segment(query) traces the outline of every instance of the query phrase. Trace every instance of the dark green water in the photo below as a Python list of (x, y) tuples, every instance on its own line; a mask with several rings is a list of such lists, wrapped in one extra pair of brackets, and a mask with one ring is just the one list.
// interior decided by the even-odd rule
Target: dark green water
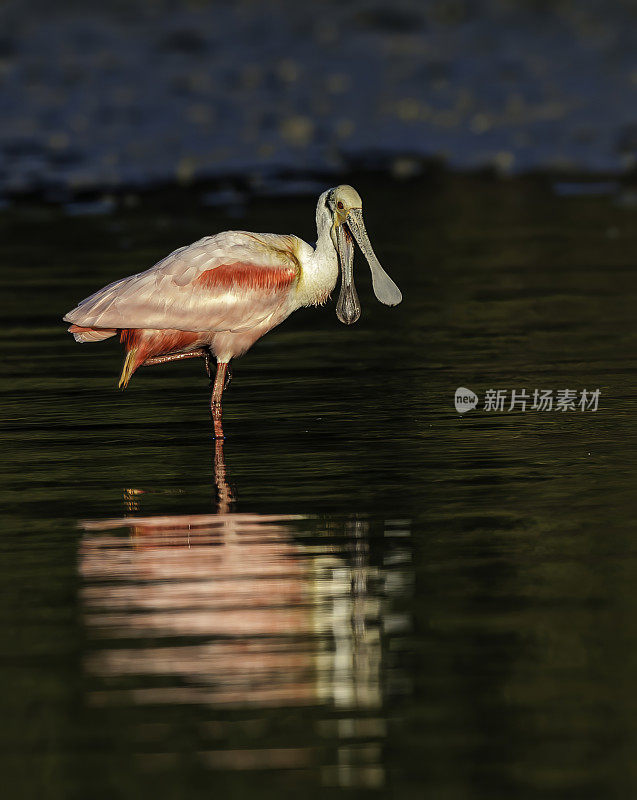
[[(169, 211), (152, 205), (114, 217), (69, 220), (43, 209), (6, 210), (0, 218), (2, 287), (2, 496), (0, 744), (4, 797), (148, 798), (379, 796), (401, 798), (626, 798), (637, 793), (637, 544), (635, 540), (635, 291), (636, 213), (606, 197), (555, 197), (539, 182), (490, 183), (454, 177), (427, 187), (359, 183), (372, 242), (406, 299), (396, 310), (378, 305), (371, 296), (366, 268), (356, 262), (364, 317), (350, 329), (338, 324), (333, 307), (300, 311), (235, 364), (235, 379), (225, 398), (225, 468), (234, 501), (218, 515), (217, 488), (224, 490), (220, 451), (215, 476), (203, 365), (190, 361), (139, 371), (126, 393), (115, 389), (122, 356), (116, 343), (76, 345), (58, 319), (81, 298), (113, 279), (146, 267), (175, 247), (227, 227), (297, 233), (312, 241), (313, 201), (278, 201), (256, 205), (240, 220), (185, 207)], [(602, 390), (597, 412), (483, 411), (484, 392), (488, 389)], [(454, 410), (454, 391), (461, 385), (477, 392), (481, 407), (462, 416)]]

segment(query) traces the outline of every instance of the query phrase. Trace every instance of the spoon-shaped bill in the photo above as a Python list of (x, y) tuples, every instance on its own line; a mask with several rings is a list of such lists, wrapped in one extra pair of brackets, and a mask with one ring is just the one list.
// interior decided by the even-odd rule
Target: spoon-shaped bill
[(354, 283), (353, 272), (353, 264), (354, 250), (352, 238), (341, 224), (336, 230), (338, 252), (341, 268), (341, 287), (336, 309), (338, 319), (345, 324), (352, 324), (358, 320), (361, 312), (361, 308)]
[(361, 209), (356, 208), (349, 211), (346, 220), (348, 226), (360, 248), (367, 260), (371, 270), (373, 289), (378, 300), (387, 305), (393, 306), (401, 302), (402, 295), (398, 287), (381, 266), (374, 252), (365, 228)]

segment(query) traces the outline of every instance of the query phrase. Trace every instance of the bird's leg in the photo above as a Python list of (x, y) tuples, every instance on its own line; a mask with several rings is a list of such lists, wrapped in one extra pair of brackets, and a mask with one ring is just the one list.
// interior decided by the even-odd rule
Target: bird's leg
[(227, 480), (226, 469), (223, 447), (223, 438), (215, 438), (214, 467), (214, 475), (217, 498), (217, 514), (227, 514), (234, 499), (231, 489)]
[(228, 364), (225, 362), (218, 361), (211, 399), (211, 413), (213, 421), (215, 438), (221, 439), (224, 438), (222, 424), (222, 409), (221, 402), (227, 368)]
[(163, 355), (149, 358), (146, 359), (141, 366), (149, 366), (180, 360), (197, 357), (202, 357), (203, 353), (201, 349), (189, 352)]
[(226, 390), (229, 386), (232, 380), (233, 376), (233, 371), (231, 366), (228, 362), (226, 375), (224, 385), (224, 390)]

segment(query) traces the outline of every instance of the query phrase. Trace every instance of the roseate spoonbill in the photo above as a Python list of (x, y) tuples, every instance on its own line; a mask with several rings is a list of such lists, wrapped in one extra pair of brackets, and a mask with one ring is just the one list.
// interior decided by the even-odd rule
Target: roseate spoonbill
[(116, 281), (87, 298), (63, 318), (73, 325), (68, 329), (79, 343), (97, 341), (119, 334), (127, 352), (118, 386), (125, 387), (137, 368), (192, 357), (203, 357), (211, 381), (210, 358), (217, 358), (211, 400), (211, 409), (216, 437), (222, 437), (221, 400), (230, 360), (246, 352), (255, 342), (300, 307), (325, 303), (336, 284), (340, 262), (341, 286), (337, 307), (338, 320), (352, 325), (360, 317), (360, 306), (353, 279), (353, 238), (358, 243), (370, 266), (374, 293), (380, 302), (394, 306), (402, 300), (401, 292), (381, 266), (373, 250), (364, 225), (361, 198), (353, 187), (344, 184), (321, 194), (316, 209), (317, 241), (315, 249), (295, 235), (260, 234), (241, 231), (228, 231), (204, 238), (177, 250), (144, 272)]

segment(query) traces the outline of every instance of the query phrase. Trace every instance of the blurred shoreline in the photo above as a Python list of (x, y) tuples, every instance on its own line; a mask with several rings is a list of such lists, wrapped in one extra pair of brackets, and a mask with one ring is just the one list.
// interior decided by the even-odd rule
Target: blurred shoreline
[[(186, 185), (173, 182), (158, 183), (142, 187), (123, 187), (114, 191), (97, 187), (76, 193), (62, 191), (54, 194), (31, 191), (0, 200), (0, 220), (23, 219), (45, 222), (62, 217), (81, 218), (110, 216), (125, 219), (148, 220), (158, 213), (169, 227), (187, 226), (187, 220), (215, 229), (242, 227), (241, 219), (249, 219), (256, 214), (274, 230), (287, 228), (289, 215), (296, 216), (296, 206), (300, 203), (312, 208), (317, 196), (328, 187), (340, 183), (350, 183), (378, 210), (383, 208), (383, 197), (403, 197), (405, 201), (435, 203), (450, 194), (460, 197), (463, 193), (469, 196), (499, 198), (498, 202), (524, 197), (538, 204), (560, 200), (597, 199), (626, 212), (637, 210), (637, 183), (633, 174), (596, 173), (559, 171), (540, 171), (519, 175), (503, 176), (493, 169), (466, 171), (450, 170), (439, 164), (423, 165), (422, 173), (408, 179), (398, 179), (380, 166), (332, 175), (297, 176), (284, 174), (262, 186), (253, 186), (245, 175), (222, 180), (198, 180)], [(305, 235), (308, 241), (313, 241), (314, 226), (311, 212), (307, 217)]]
[(399, 0), (391, 4), (354, 0), (348, 3), (238, 2), (177, 2), (141, 0), (95, 4), (57, 3), (53, 12), (43, 2), (11, 0), (0, 7), (0, 202), (29, 198), (62, 205), (98, 195), (114, 196), (161, 187), (206, 187), (204, 205), (229, 204), (247, 197), (314, 194), (318, 185), (338, 183), (346, 173), (374, 171), (400, 179), (414, 179), (442, 166), (453, 171), (488, 171), (501, 176), (528, 174), (615, 176), (634, 174), (637, 150), (637, 61), (635, 5), (621, 0), (549, 3), (499, 0)]

